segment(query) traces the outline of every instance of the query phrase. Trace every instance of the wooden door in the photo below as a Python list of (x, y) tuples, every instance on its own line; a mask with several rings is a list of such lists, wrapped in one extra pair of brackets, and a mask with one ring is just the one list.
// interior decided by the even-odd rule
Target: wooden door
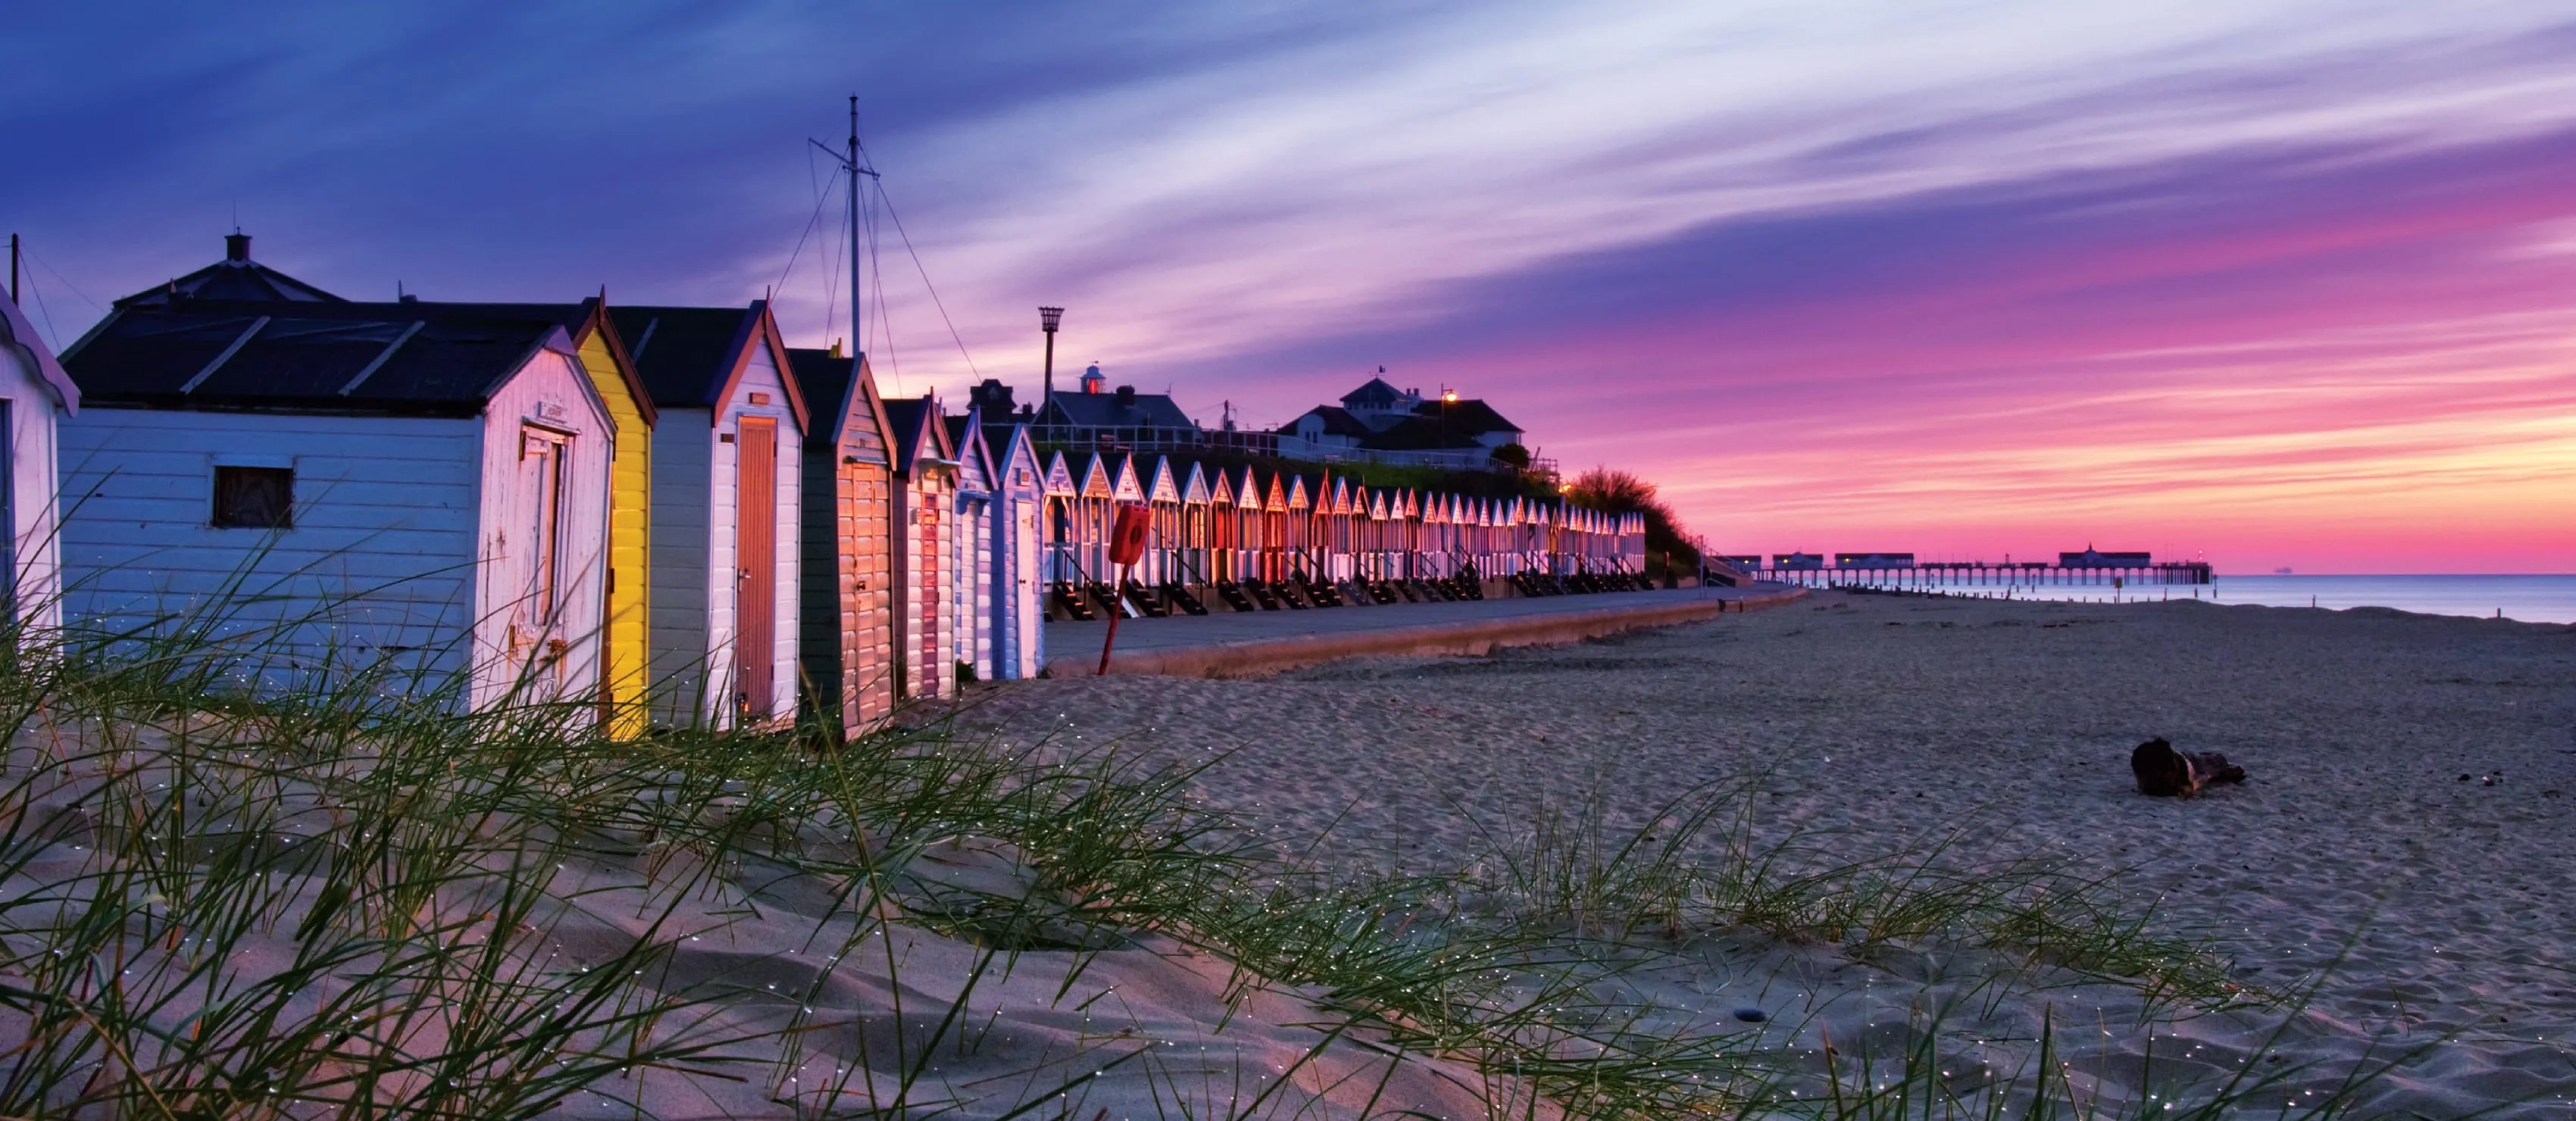
[(773, 419), (745, 417), (739, 421), (736, 525), (735, 680), (737, 713), (746, 720), (765, 720), (772, 715), (775, 684), (777, 592), (776, 427)]
[(942, 564), (945, 542), (940, 505), (942, 494), (934, 487), (925, 484), (920, 487), (912, 532), (915, 563), (913, 571), (914, 600), (913, 633), (916, 640), (909, 652), (913, 678), (910, 696), (927, 698), (945, 695), (941, 675), (954, 673), (943, 656), (941, 630), (945, 613), (942, 608), (949, 591)]
[(892, 610), (893, 600), (888, 479), (884, 468), (874, 464), (844, 463), (841, 484), (843, 506), (841, 555), (848, 570), (842, 610), (844, 720), (851, 731), (861, 730), (891, 715), (895, 695)]
[(518, 600), (511, 614), (512, 672), (525, 674), (530, 685), (556, 686), (568, 644), (558, 632), (565, 588), (561, 557), (568, 436), (552, 430), (529, 427), (523, 429), (517, 477), (517, 517), (514, 565), (518, 570)]

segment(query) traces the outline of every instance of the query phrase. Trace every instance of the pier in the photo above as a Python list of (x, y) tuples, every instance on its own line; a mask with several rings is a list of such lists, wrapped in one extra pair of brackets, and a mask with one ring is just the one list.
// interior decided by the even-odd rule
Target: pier
[(2212, 568), (2206, 561), (2160, 562), (2145, 553), (2106, 553), (2090, 549), (2060, 554), (2057, 562), (1917, 561), (1912, 553), (1836, 553), (1829, 559), (1821, 554), (1796, 553), (1724, 558), (1736, 567), (1764, 580), (1808, 588), (1930, 591), (1979, 588), (2000, 590), (2091, 587), (2113, 590), (2158, 586), (2194, 586), (2212, 584)]

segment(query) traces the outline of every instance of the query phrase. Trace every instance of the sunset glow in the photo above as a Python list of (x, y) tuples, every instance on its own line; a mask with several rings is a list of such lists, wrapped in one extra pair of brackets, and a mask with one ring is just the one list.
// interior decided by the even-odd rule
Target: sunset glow
[(892, 334), (868, 340), (889, 393), (955, 395), (980, 376), (1035, 390), (1040, 303), (1068, 307), (1058, 356), (1178, 399), (1210, 425), (1228, 401), (1249, 424), (1278, 425), (1386, 367), (1397, 385), (1452, 388), (1494, 404), (1567, 470), (1607, 463), (1649, 476), (1719, 552), (1913, 550), (1927, 559), (2024, 557), (2093, 545), (2214, 561), (2223, 572), (2576, 572), (2576, 20), (2549, 4), (1918, 6), (1855, 4), (1355, 8), (1042, 10), (990, 17), (901, 6), (828, 17), (792, 4), (585, 18), (563, 9), (241, 21), (201, 6), (172, 6), (142, 42), (60, 9), (12, 32), (33, 64), (0, 76), (0, 124), (20, 159), (0, 182), (0, 213), (33, 247), (37, 322), (67, 346), (114, 297), (210, 262), (237, 216), (268, 264), (349, 297), (483, 299), (738, 303), (773, 291), (798, 346), (846, 335), (846, 270), (808, 137), (836, 137), (845, 93), (859, 93), (876, 164), (938, 301), (888, 221), (875, 271)]

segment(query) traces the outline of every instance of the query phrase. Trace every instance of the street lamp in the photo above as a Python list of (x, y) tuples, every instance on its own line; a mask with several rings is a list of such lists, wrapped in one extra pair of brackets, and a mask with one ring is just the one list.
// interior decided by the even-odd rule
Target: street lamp
[(1054, 341), (1064, 311), (1063, 307), (1043, 306), (1039, 308), (1042, 330), (1046, 337), (1044, 376), (1044, 395), (1040, 403), (1040, 412), (1052, 398), (1052, 372)]

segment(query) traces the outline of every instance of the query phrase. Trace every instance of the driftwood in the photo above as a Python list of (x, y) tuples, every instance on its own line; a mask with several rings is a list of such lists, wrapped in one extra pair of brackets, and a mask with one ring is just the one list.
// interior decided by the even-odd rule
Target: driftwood
[(2224, 783), (2241, 783), (2245, 778), (2244, 768), (2230, 763), (2223, 754), (2213, 752), (2189, 753), (2178, 751), (2164, 738), (2159, 737), (2140, 744), (2133, 752), (2131, 764), (2140, 792), (2149, 796), (2172, 797), (2190, 797), (2206, 786)]

